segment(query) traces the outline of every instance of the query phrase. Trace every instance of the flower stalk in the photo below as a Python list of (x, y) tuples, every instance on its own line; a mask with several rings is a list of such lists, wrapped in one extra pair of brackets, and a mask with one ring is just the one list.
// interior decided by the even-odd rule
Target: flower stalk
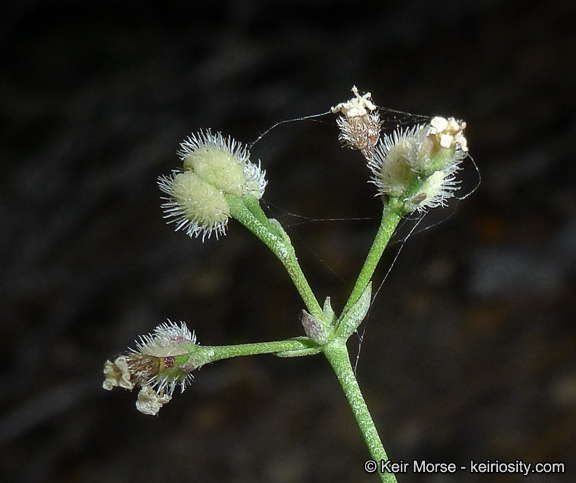
[(231, 216), (241, 223), (260, 239), (276, 256), (283, 264), (302, 298), (310, 314), (317, 318), (327, 325), (321, 308), (300, 266), (293, 247), (287, 234), (276, 220), (271, 220), (267, 218), (255, 199), (249, 195), (239, 198), (232, 195), (226, 195), (231, 211)]
[(390, 202), (384, 205), (382, 217), (377, 233), (361, 270), (356, 281), (345, 307), (342, 312), (341, 319), (343, 319), (351, 308), (359, 299), (371, 280), (375, 270), (382, 256), (384, 251), (398, 224), (402, 219), (397, 202)]
[(209, 363), (231, 358), (235, 357), (268, 354), (280, 354), (288, 352), (294, 352), (308, 350), (316, 346), (315, 344), (303, 337), (300, 338), (269, 342), (252, 343), (223, 346), (203, 346), (202, 349), (206, 355)]

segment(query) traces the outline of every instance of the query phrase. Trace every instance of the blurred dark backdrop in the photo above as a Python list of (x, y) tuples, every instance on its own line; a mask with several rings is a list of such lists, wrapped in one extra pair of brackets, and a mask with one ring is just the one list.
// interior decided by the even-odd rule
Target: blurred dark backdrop
[[(348, 98), (354, 83), (382, 106), (420, 114), (454, 116), (467, 120), (470, 151), (482, 175), (482, 185), (469, 199), (425, 218), (407, 243), (369, 313), (357, 373), (391, 459), (465, 463), (471, 461), (565, 461), (567, 474), (530, 477), (528, 481), (574, 481), (576, 448), (576, 190), (576, 3), (563, 1), (344, 1), (88, 2), (26, 0), (3, 6), (0, 24), (0, 219), (0, 388), (0, 480), (40, 482), (261, 482), (376, 481), (362, 472), (367, 451), (328, 364), (321, 357), (285, 360), (264, 356), (226, 361), (201, 369), (191, 387), (152, 418), (136, 412), (133, 393), (101, 390), (103, 362), (167, 319), (187, 321), (205, 346), (278, 339), (299, 335), (300, 301), (280, 265), (255, 238), (234, 221), (221, 241), (192, 241), (163, 223), (155, 178), (177, 166), (178, 143), (191, 132), (208, 126), (249, 143), (277, 121), (322, 112)], [(300, 122), (279, 126), (254, 146), (252, 158), (261, 159), (270, 179), (264, 202), (288, 228), (313, 287), (341, 309), (377, 228), (380, 206), (359, 155), (339, 147), (333, 118), (324, 123)], [(459, 474), (455, 477), (399, 475), (399, 481), (527, 481), (519, 476)], [(474, 187), (478, 177), (470, 162), (461, 176), (464, 192)], [(395, 243), (376, 274), (381, 282), (400, 243)], [(349, 342), (355, 357), (359, 339)]]

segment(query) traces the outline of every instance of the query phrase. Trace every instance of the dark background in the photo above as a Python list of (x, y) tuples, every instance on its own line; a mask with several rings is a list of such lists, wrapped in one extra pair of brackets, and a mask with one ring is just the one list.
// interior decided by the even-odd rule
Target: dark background
[[(200, 369), (192, 386), (153, 417), (141, 415), (134, 407), (135, 393), (101, 390), (103, 364), (167, 318), (186, 321), (205, 346), (280, 339), (301, 334), (298, 318), (302, 305), (281, 266), (255, 238), (234, 221), (222, 240), (194, 241), (163, 223), (155, 177), (177, 167), (177, 146), (189, 133), (208, 126), (249, 143), (277, 121), (323, 112), (349, 98), (352, 85), (371, 92), (378, 105), (420, 114), (454, 116), (467, 120), (470, 151), (482, 175), (482, 186), (468, 199), (427, 216), (407, 243), (370, 311), (358, 365), (359, 380), (391, 459), (465, 463), (471, 461), (566, 462), (567, 474), (533, 477), (459, 474), (455, 477), (399, 475), (400, 483), (419, 481), (572, 481), (576, 475), (576, 329), (575, 324), (576, 264), (576, 3), (564, 1), (431, 1), (377, 2), (287, 1), (39, 2), (28, 0), (3, 6), (0, 24), (0, 220), (0, 480), (32, 482), (259, 482), (378, 481), (361, 469), (368, 453), (331, 369), (321, 357), (285, 360), (266, 355), (222, 362)], [(270, 181), (263, 201), (289, 229), (310, 282), (321, 298), (331, 294), (335, 308), (342, 308), (375, 232), (381, 207), (359, 154), (339, 147), (333, 117), (323, 122), (298, 122), (280, 126), (255, 145), (252, 156), (261, 159)], [(477, 184), (478, 175), (469, 161), (460, 175), (465, 193)], [(400, 245), (394, 244), (374, 278), (379, 284)], [(350, 347), (355, 358), (359, 339), (351, 338)], [(396, 241), (415, 223), (407, 221)]]

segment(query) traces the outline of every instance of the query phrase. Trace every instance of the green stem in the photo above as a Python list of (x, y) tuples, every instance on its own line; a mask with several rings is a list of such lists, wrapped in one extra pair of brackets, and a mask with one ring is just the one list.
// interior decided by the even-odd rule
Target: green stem
[[(362, 394), (352, 368), (344, 340), (338, 339), (336, 341), (323, 347), (322, 350), (332, 367), (343, 389), (350, 406), (370, 452), (372, 459), (377, 462), (378, 466), (382, 460), (387, 460), (388, 458), (372, 418)], [(381, 480), (387, 483), (396, 483), (395, 475), (391, 473), (379, 473)]]
[(304, 355), (311, 355), (319, 352), (317, 345), (305, 337), (299, 337), (297, 338), (279, 341), (221, 346), (203, 346), (191, 343), (186, 346), (189, 352), (174, 356), (174, 363), (179, 366), (186, 365), (193, 369), (197, 369), (203, 365), (230, 358), (244, 356), (267, 354), (274, 354), (284, 357), (296, 357)]
[(243, 356), (266, 354), (307, 349), (316, 346), (311, 341), (300, 339), (291, 339), (287, 340), (268, 342), (221, 346), (199, 346), (208, 357), (209, 362), (213, 362), (229, 358)]
[(282, 263), (286, 269), (304, 302), (310, 314), (327, 324), (321, 308), (305, 277), (299, 264), (293, 247), (288, 238), (277, 223), (274, 225), (266, 218), (257, 201), (248, 199), (245, 201), (241, 198), (230, 195), (225, 195), (231, 209), (231, 215), (259, 238), (262, 242), (266, 244)]
[(364, 292), (368, 284), (371, 280), (376, 267), (382, 256), (383, 252), (395, 230), (402, 217), (400, 207), (394, 198), (384, 204), (383, 213), (381, 223), (370, 250), (362, 268), (346, 305), (340, 318), (342, 320), (350, 309), (359, 299)]

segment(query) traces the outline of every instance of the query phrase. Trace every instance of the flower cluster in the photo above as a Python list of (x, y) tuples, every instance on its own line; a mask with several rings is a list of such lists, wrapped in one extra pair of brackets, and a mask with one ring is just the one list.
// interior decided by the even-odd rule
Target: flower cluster
[(166, 217), (176, 224), (176, 231), (182, 229), (191, 237), (202, 235), (202, 240), (214, 233), (216, 237), (225, 234), (226, 227), (230, 214), (230, 207), (225, 195), (238, 196), (250, 195), (258, 199), (263, 196), (266, 184), (265, 173), (260, 167), (260, 163), (256, 164), (251, 162), (247, 148), (229, 137), (225, 139), (221, 133), (212, 134), (209, 129), (190, 136), (181, 145), (181, 149), (178, 153), (183, 163), (183, 169), (174, 171), (170, 176), (161, 176), (158, 180), (159, 189), (168, 195), (162, 205)]
[(345, 145), (362, 153), (372, 174), (369, 182), (375, 184), (385, 206), (380, 230), (342, 315), (338, 318), (330, 306), (329, 297), (321, 310), (301, 270), (289, 238), (278, 221), (268, 218), (259, 205), (267, 183), (259, 162), (251, 163), (248, 149), (231, 138), (206, 130), (190, 136), (182, 144), (178, 154), (182, 162), (182, 168), (158, 179), (159, 188), (166, 196), (162, 205), (165, 219), (190, 236), (206, 238), (223, 235), (230, 217), (234, 217), (248, 228), (274, 252), (289, 272), (309, 311), (303, 311), (302, 324), (307, 336), (304, 340), (314, 345), (278, 350), (283, 343), (250, 344), (228, 348), (224, 356), (215, 347), (200, 347), (184, 322), (179, 325), (169, 321), (158, 326), (151, 334), (140, 337), (133, 349), (105, 363), (103, 388), (107, 390), (120, 387), (131, 391), (138, 387), (137, 409), (145, 414), (156, 415), (162, 406), (171, 400), (177, 386), (183, 392), (192, 379), (192, 372), (208, 362), (238, 355), (273, 352), (281, 356), (302, 356), (325, 350), (328, 358), (329, 343), (337, 338), (347, 339), (366, 315), (371, 301), (371, 277), (389, 237), (403, 215), (446, 204), (458, 187), (455, 175), (467, 154), (466, 123), (450, 118), (434, 117), (429, 122), (381, 136), (382, 124), (378, 110), (369, 93), (362, 94), (353, 86), (353, 98), (332, 108), (332, 112), (338, 114), (339, 140)]
[(384, 136), (376, 149), (373, 157), (367, 161), (372, 174), (371, 182), (377, 186), (379, 195), (398, 198), (403, 202), (403, 210), (408, 213), (446, 205), (447, 201), (459, 186), (454, 176), (467, 153), (467, 143), (463, 133), (466, 124), (457, 122), (454, 118), (435, 117), (426, 125), (418, 125), (410, 129), (396, 131), (390, 136)]
[(467, 141), (463, 132), (467, 123), (457, 121), (453, 118), (434, 117), (428, 124), (417, 125), (409, 129), (395, 131), (390, 135), (379, 136), (381, 124), (375, 106), (370, 99), (370, 92), (360, 97), (358, 90), (354, 87), (355, 98), (337, 105), (332, 111), (342, 113), (337, 122), (341, 131), (339, 138), (348, 146), (360, 150), (365, 157), (372, 174), (370, 182), (376, 185), (379, 195), (389, 201), (393, 197), (401, 203), (401, 210), (404, 214), (445, 205), (458, 187), (455, 175), (468, 150)]
[(352, 90), (355, 95), (355, 98), (339, 104), (331, 109), (333, 113), (343, 113), (337, 118), (337, 123), (340, 129), (339, 140), (344, 144), (350, 148), (360, 150), (366, 158), (370, 158), (379, 139), (381, 126), (382, 124), (379, 117), (376, 106), (371, 102), (371, 93), (368, 92), (361, 96), (355, 85)]
[(115, 387), (120, 387), (131, 391), (136, 387), (141, 388), (136, 404), (137, 409), (144, 414), (155, 415), (165, 403), (170, 401), (176, 386), (180, 386), (181, 392), (189, 385), (193, 377), (191, 373), (205, 362), (201, 357), (195, 357), (196, 338), (194, 334), (190, 332), (185, 323), (181, 322), (179, 326), (170, 321), (157, 327), (152, 334), (141, 336), (139, 341), (136, 341), (136, 348), (118, 357), (113, 361), (106, 361), (104, 369), (105, 380), (103, 384), (104, 389), (111, 390)]

